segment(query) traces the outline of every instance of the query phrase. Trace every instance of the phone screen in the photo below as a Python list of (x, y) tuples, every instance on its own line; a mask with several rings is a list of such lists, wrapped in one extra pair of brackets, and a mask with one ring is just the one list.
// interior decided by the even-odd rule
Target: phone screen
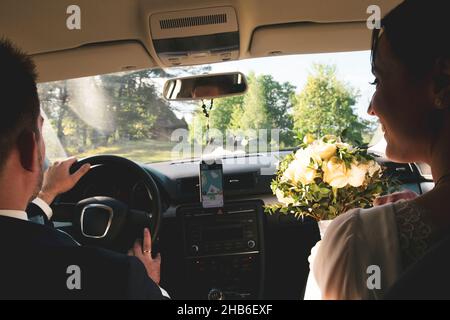
[(200, 164), (200, 199), (204, 208), (223, 207), (224, 202), (223, 191), (223, 173), (222, 164), (216, 160), (215, 162), (211, 163), (207, 163), (203, 161)]

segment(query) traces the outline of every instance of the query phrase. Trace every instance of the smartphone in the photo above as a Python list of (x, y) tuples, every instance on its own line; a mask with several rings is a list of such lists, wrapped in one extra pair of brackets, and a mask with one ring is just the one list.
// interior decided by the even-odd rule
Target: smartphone
[(200, 201), (202, 202), (202, 206), (205, 208), (223, 207), (224, 203), (223, 188), (223, 169), (222, 164), (220, 160), (216, 160), (206, 161), (202, 160), (200, 163), (200, 171), (199, 175), (200, 183)]

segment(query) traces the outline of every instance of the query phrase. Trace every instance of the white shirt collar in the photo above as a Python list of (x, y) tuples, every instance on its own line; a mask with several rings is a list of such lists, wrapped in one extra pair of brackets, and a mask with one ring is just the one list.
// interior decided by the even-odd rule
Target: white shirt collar
[(14, 218), (23, 220), (28, 221), (28, 216), (26, 212), (25, 211), (15, 210), (0, 210), (0, 216), (4, 216)]

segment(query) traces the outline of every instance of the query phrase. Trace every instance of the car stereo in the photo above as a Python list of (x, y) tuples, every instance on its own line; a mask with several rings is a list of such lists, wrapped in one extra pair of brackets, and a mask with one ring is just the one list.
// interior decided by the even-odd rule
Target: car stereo
[(258, 228), (254, 209), (229, 210), (225, 211), (220, 209), (215, 211), (200, 214), (196, 211), (194, 215), (186, 215), (184, 224), (185, 230), (185, 250), (186, 256), (194, 257), (218, 254), (228, 254), (255, 251), (259, 250)]
[(178, 209), (177, 216), (182, 220), (184, 243), (184, 260), (187, 268), (187, 282), (192, 281), (192, 291), (189, 296), (193, 298), (204, 299), (209, 297), (242, 298), (256, 299), (262, 295), (263, 264), (263, 246), (262, 223), (263, 216), (262, 201), (253, 200), (242, 202), (226, 202), (223, 208), (204, 208), (200, 205), (196, 206), (183, 206)]

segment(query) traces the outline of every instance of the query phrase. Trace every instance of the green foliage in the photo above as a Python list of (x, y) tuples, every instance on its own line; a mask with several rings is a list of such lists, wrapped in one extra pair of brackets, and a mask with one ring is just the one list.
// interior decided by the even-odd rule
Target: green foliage
[[(249, 87), (248, 92), (244, 95), (214, 100), (213, 110), (210, 113), (210, 128), (218, 129), (225, 138), (227, 132), (233, 134), (243, 134), (250, 129), (267, 129), (270, 137), (270, 129), (280, 129), (280, 140), (282, 147), (288, 147), (292, 146), (295, 140), (292, 131), (293, 124), (292, 109), (292, 99), (295, 94), (295, 86), (287, 82), (283, 83), (278, 82), (269, 75), (263, 75), (257, 76), (252, 72), (247, 77)], [(199, 131), (205, 133), (207, 120), (199, 108), (194, 115), (194, 119), (190, 126), (190, 133), (191, 141), (194, 139), (200, 141)]]
[(313, 73), (309, 75), (304, 89), (300, 94), (296, 96), (294, 110), (294, 129), (297, 131), (299, 138), (310, 132), (318, 137), (329, 134), (341, 136), (344, 141), (355, 143), (359, 145), (364, 142), (368, 142), (367, 135), (372, 129), (372, 123), (366, 120), (360, 119), (355, 113), (353, 108), (359, 95), (357, 91), (343, 82), (337, 79), (335, 66), (316, 64), (313, 67)]
[(265, 94), (265, 83), (261, 81), (261, 77), (256, 78), (254, 74), (249, 74), (250, 86), (248, 92), (244, 98), (244, 107), (240, 110), (241, 112), (239, 116), (235, 115), (234, 120), (235, 121), (232, 125), (233, 128), (246, 130), (247, 129), (270, 129), (270, 121), (268, 111), (269, 107), (267, 98)]
[[(211, 66), (170, 69), (171, 75), (160, 69), (144, 70), (135, 72), (97, 76), (89, 78), (89, 89), (85, 92), (77, 86), (82, 79), (69, 80), (39, 85), (41, 104), (51, 123), (61, 144), (70, 155), (74, 155), (98, 148), (129, 142), (157, 140), (168, 141), (173, 130), (180, 128), (189, 128), (190, 140), (206, 145), (207, 120), (198, 106), (189, 125), (184, 119), (177, 118), (171, 106), (161, 98), (152, 79), (163, 77), (190, 75), (210, 72)], [(357, 117), (352, 109), (358, 96), (357, 92), (337, 79), (335, 67), (316, 64), (314, 73), (309, 77), (305, 89), (296, 96), (295, 86), (288, 82), (278, 82), (270, 75), (257, 75), (251, 71), (247, 78), (249, 89), (245, 95), (216, 99), (209, 116), (210, 127), (217, 130), (208, 134), (217, 141), (219, 132), (225, 145), (231, 142), (236, 146), (241, 144), (241, 138), (248, 140), (257, 138), (248, 134), (249, 130), (267, 129), (269, 142), (273, 143), (270, 133), (271, 129), (279, 129), (280, 149), (296, 146), (308, 131), (318, 136), (329, 134), (341, 135), (344, 140), (360, 144), (367, 141), (367, 137), (372, 128), (370, 123)]]
[(56, 131), (58, 139), (69, 154), (78, 154), (88, 150), (122, 141), (135, 141), (149, 139), (167, 139), (175, 128), (187, 128), (186, 122), (177, 118), (168, 105), (159, 95), (151, 79), (161, 76), (168, 76), (164, 71), (157, 69), (139, 71), (131, 73), (106, 75), (88, 78), (63, 81), (40, 85), (39, 90), (42, 108), (47, 115)]
[[(307, 216), (319, 220), (331, 219), (353, 208), (370, 208), (375, 198), (396, 189), (395, 182), (383, 175), (383, 170), (366, 150), (343, 143), (338, 139), (327, 136), (312, 142), (304, 142), (298, 151), (288, 155), (279, 163), (276, 177), (271, 183), (271, 190), (277, 197), (279, 202), (265, 207), (265, 211), (270, 214), (278, 213), (285, 214), (292, 214), (298, 218)], [(307, 169), (314, 174), (309, 180), (305, 180)], [(323, 152), (326, 148), (331, 148), (332, 152)], [(339, 180), (347, 180), (340, 185)]]
[[(210, 128), (214, 128), (220, 131), (224, 139), (226, 136), (227, 130), (231, 128), (231, 124), (234, 111), (242, 108), (244, 103), (244, 95), (215, 99), (213, 103), (213, 107), (210, 113)], [(189, 133), (191, 142), (195, 140), (199, 143), (206, 144), (205, 135), (207, 128), (207, 119), (203, 114), (203, 113), (200, 107), (194, 112), (193, 120), (189, 125)], [(209, 107), (209, 102), (207, 102), (207, 103)]]
[(280, 139), (281, 147), (291, 147), (295, 141), (292, 132), (293, 123), (292, 110), (293, 105), (292, 102), (295, 95), (295, 86), (288, 82), (282, 83), (278, 82), (270, 75), (265, 75), (255, 76), (252, 72), (249, 76), (249, 91), (245, 97), (243, 107), (236, 110), (232, 117), (232, 128), (244, 130), (249, 129), (280, 129)]

